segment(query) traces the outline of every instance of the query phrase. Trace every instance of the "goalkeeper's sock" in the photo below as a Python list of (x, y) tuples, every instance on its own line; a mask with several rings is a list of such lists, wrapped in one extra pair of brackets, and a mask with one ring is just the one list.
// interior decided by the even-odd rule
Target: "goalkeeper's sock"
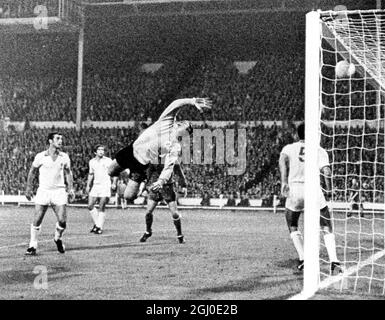
[(328, 253), (329, 259), (332, 262), (337, 262), (339, 261), (337, 257), (336, 250), (335, 235), (332, 233), (328, 233), (324, 234), (324, 242)]
[(93, 209), (89, 211), (94, 223), (94, 225), (96, 225), (98, 221), (98, 214), (99, 216), (97, 208), (94, 207)]
[(30, 240), (29, 247), (37, 248), (38, 236), (40, 232), (41, 228), (41, 226), (35, 226), (32, 224), (31, 223), (30, 234)]
[(146, 230), (148, 233), (152, 233), (153, 216), (153, 214), (149, 212), (147, 214), (146, 212), (145, 218), (146, 226)]
[(295, 231), (290, 233), (290, 236), (294, 244), (294, 245), (299, 257), (299, 260), (304, 260), (304, 255), (303, 240), (302, 235), (300, 231)]
[(182, 235), (181, 218), (181, 216), (180, 215), (176, 215), (177, 217), (177, 219), (174, 215), (173, 220), (177, 233), (178, 236)]

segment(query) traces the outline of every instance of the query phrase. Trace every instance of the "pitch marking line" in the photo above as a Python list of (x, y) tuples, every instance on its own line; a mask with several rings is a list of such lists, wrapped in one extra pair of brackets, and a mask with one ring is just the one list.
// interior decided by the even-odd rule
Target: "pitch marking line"
[[(385, 255), (385, 250), (383, 250), (371, 256), (358, 265), (349, 268), (345, 270), (343, 274), (328, 277), (319, 284), (319, 286), (318, 290), (323, 289), (325, 289), (330, 286), (340, 281), (343, 281), (345, 277), (347, 277), (357, 272), (364, 267), (371, 264)], [(289, 300), (305, 300), (310, 298), (314, 295), (312, 295), (301, 293), (298, 294), (288, 299)]]
[[(11, 248), (28, 245), (28, 242), (24, 242), (22, 243), (21, 243), (5, 246), (0, 247), (0, 250), (5, 249)], [(86, 239), (89, 238), (96, 237), (95, 235), (89, 235), (91, 236), (75, 237), (65, 238), (66, 242), (68, 240), (70, 240)], [(121, 234), (122, 233), (113, 233), (111, 234), (104, 234), (97, 236), (98, 237), (96, 238), (105, 237), (110, 237)], [(47, 243), (52, 241), (52, 239), (45, 239), (47, 240), (42, 240), (38, 242), (40, 243)]]

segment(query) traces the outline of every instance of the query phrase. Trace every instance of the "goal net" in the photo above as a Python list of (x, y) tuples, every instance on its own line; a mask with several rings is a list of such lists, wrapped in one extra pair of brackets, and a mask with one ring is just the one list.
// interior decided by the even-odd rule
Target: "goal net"
[[(385, 122), (384, 96), (385, 84), (385, 11), (373, 10), (370, 11), (342, 11), (312, 12), (307, 15), (305, 115), (306, 125), (306, 154), (309, 164), (305, 164), (305, 190), (309, 191), (305, 197), (305, 258), (304, 291), (310, 293), (322, 288), (359, 294), (385, 295), (385, 225), (384, 221), (385, 203), (384, 199), (385, 175)], [(333, 193), (329, 203), (329, 207), (337, 245), (337, 255), (345, 269), (342, 275), (332, 275), (330, 271), (330, 263), (324, 244), (320, 238), (319, 217), (314, 217), (318, 205), (313, 196), (322, 181), (318, 176), (317, 159), (317, 145), (316, 140), (328, 152), (332, 175)], [(307, 259), (310, 260), (306, 271)]]

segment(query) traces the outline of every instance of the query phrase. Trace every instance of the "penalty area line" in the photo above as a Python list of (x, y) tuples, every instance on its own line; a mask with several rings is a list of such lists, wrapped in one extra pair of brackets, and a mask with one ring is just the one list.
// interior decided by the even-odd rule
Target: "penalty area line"
[[(63, 240), (74, 240), (91, 238), (96, 237), (98, 238), (103, 237), (110, 237), (121, 234), (119, 233), (114, 233), (110, 234), (105, 234), (99, 235), (97, 236), (93, 235), (78, 237), (72, 237), (66, 238)], [(28, 245), (28, 242), (25, 242), (21, 243), (5, 246), (0, 247), (0, 250), (5, 249)], [(52, 241), (52, 239), (45, 239), (47, 240), (42, 240), (38, 242), (40, 243), (47, 243)]]
[[(362, 262), (345, 270), (342, 274), (327, 277), (326, 279), (320, 282), (318, 289), (319, 290), (325, 289), (338, 282), (343, 281), (345, 278), (350, 276), (366, 266), (372, 264), (376, 261), (381, 258), (385, 255), (385, 249), (376, 253), (368, 258)], [(302, 292), (295, 295), (287, 300), (306, 300), (315, 295), (313, 294), (306, 294)]]

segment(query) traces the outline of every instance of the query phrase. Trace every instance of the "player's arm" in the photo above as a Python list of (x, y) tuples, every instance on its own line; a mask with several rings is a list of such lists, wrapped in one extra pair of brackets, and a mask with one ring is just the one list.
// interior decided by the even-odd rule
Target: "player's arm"
[(174, 170), (175, 174), (179, 177), (179, 183), (181, 187), (185, 197), (187, 196), (187, 188), (186, 179), (184, 173), (180, 164), (178, 163), (177, 162), (174, 166)]
[(321, 172), (323, 179), (325, 183), (325, 192), (327, 196), (327, 198), (331, 199), (330, 198), (332, 195), (332, 190), (331, 177), (332, 175), (330, 166), (325, 166), (321, 168)]
[(150, 181), (151, 177), (154, 172), (155, 166), (152, 164), (150, 164), (146, 170), (145, 172), (146, 176), (145, 180), (140, 183), (138, 193), (137, 195), (138, 197), (143, 195), (143, 193), (146, 189), (147, 182)]
[(183, 99), (178, 99), (172, 102), (163, 112), (160, 116), (159, 119), (160, 120), (166, 117), (173, 116), (177, 115), (176, 114), (182, 106), (187, 105), (192, 105), (196, 107), (202, 113), (204, 108), (211, 109), (212, 103), (210, 99), (206, 98), (185, 98)]
[(281, 180), (281, 194), (285, 197), (287, 197), (289, 192), (288, 180), (289, 168), (289, 158), (287, 154), (281, 152), (279, 160), (279, 168)]
[(318, 162), (319, 160), (319, 166), (321, 174), (322, 179), (323, 177), (325, 188), (325, 194), (328, 201), (331, 198), (333, 190), (332, 191), (332, 187), (331, 178), (332, 174), (329, 162), (329, 157), (325, 149), (324, 149), (320, 147), (319, 152), (319, 157)]
[(164, 167), (162, 171), (159, 176), (158, 180), (153, 184), (151, 188), (155, 191), (161, 189), (165, 183), (167, 183), (170, 179), (173, 173), (175, 163), (178, 161), (179, 153), (174, 150), (172, 150), (166, 155), (165, 160)]
[(31, 200), (33, 196), (33, 192), (32, 190), (33, 186), (32, 186), (35, 176), (37, 176), (39, 168), (32, 165), (28, 173), (27, 180), (26, 188), (25, 195), (26, 193), (26, 197), (29, 201)]
[(89, 165), (89, 171), (87, 179), (86, 190), (86, 192), (88, 195), (91, 189), (94, 178), (94, 172), (92, 168), (91, 163)]
[(114, 177), (112, 177), (111, 182), (111, 190), (113, 191), (117, 190), (118, 177), (116, 176)]
[(64, 173), (67, 184), (68, 192), (70, 196), (70, 200), (73, 201), (75, 198), (75, 192), (73, 186), (73, 174), (71, 169), (70, 168), (70, 163), (68, 159), (68, 163), (64, 166)]

